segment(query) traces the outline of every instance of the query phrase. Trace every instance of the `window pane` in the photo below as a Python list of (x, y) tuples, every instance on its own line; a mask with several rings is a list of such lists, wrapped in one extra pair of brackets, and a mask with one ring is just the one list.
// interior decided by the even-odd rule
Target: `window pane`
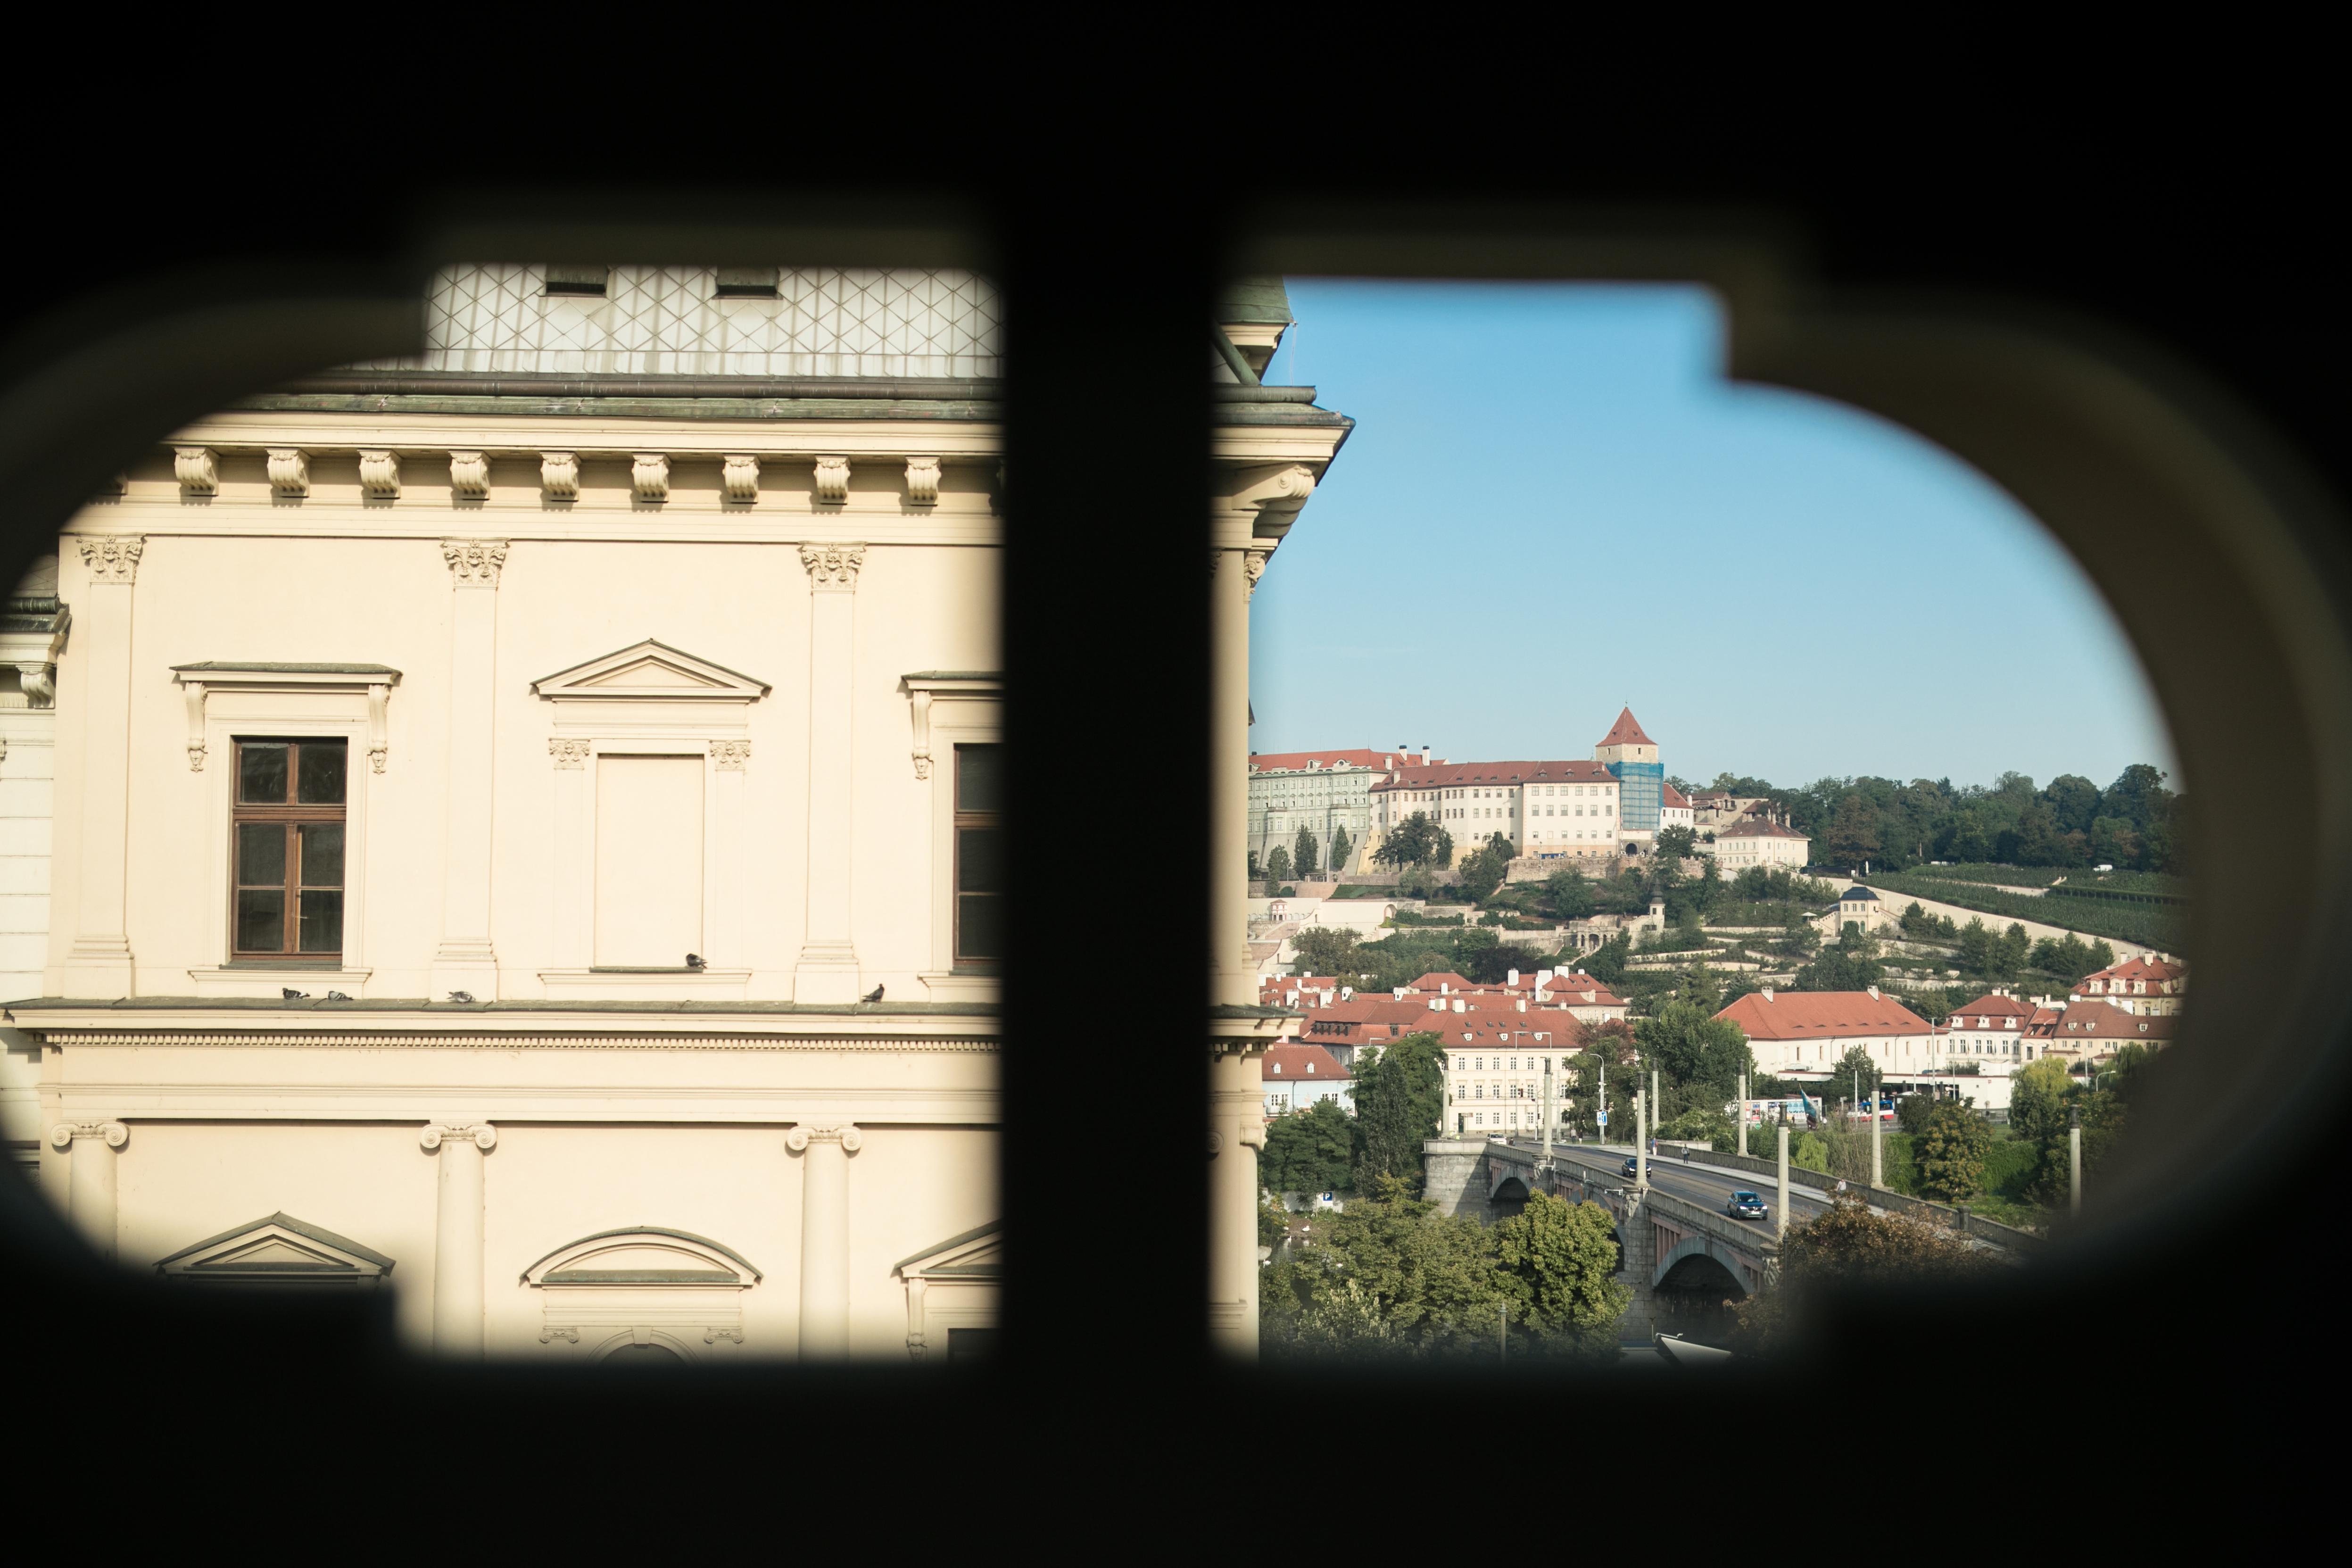
[(239, 952), (283, 952), (284, 893), (278, 889), (241, 889), (236, 896), (236, 947)]
[(299, 949), (304, 952), (333, 952), (341, 950), (343, 895), (341, 891), (305, 890), (300, 896), (299, 927)]
[(964, 894), (958, 898), (957, 959), (995, 959), (1003, 957), (1003, 900), (994, 894)]
[(238, 827), (237, 881), (242, 886), (283, 885), (286, 876), (287, 827), (279, 823), (239, 824)]
[(344, 881), (344, 824), (306, 824), (299, 828), (301, 837), (300, 882), (303, 888), (341, 888)]
[(1002, 830), (993, 828), (966, 828), (958, 830), (957, 882), (959, 893), (985, 892), (993, 893), (1003, 891), (1002, 863)]
[(957, 810), (968, 812), (992, 812), (1003, 809), (1001, 745), (957, 745)]
[(345, 768), (347, 749), (343, 742), (304, 742), (299, 749), (299, 802), (307, 805), (343, 804), (346, 795)]
[(240, 743), (239, 801), (247, 804), (283, 804), (287, 797), (289, 747), (283, 742), (247, 742)]

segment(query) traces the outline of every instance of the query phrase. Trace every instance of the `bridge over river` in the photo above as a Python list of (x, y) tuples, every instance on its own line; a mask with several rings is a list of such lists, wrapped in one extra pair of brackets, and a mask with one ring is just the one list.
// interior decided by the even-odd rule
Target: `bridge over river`
[[(1641, 1188), (1621, 1168), (1631, 1149), (1556, 1144), (1549, 1152), (1531, 1143), (1438, 1139), (1423, 1143), (1428, 1195), (1444, 1214), (1470, 1213), (1489, 1220), (1515, 1214), (1537, 1193), (1603, 1205), (1614, 1217), (1622, 1259), (1618, 1278), (1634, 1291), (1622, 1328), (1628, 1335), (1645, 1338), (1655, 1329), (1705, 1331), (1721, 1320), (1725, 1302), (1746, 1299), (1778, 1283), (1780, 1253), (1776, 1222), (1734, 1219), (1722, 1205), (1734, 1190), (1759, 1191), (1769, 1205), (1778, 1205), (1775, 1177), (1671, 1156), (1648, 1162), (1649, 1185)], [(2013, 1260), (2034, 1237), (1906, 1195), (1863, 1187), (1858, 1192), (1876, 1208), (1922, 1212), (1960, 1229), (1980, 1246), (2002, 1247)], [(1813, 1172), (1791, 1171), (1789, 1223), (1797, 1225), (1818, 1215), (1834, 1200)]]

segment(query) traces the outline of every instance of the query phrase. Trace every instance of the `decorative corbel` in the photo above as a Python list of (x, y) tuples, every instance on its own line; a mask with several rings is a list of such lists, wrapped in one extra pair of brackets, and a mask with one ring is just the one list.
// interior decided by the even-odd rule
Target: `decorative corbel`
[(398, 455), (394, 450), (362, 448), (359, 452), (361, 480), (363, 498), (370, 500), (396, 500), (402, 492)]
[(836, 505), (845, 503), (850, 474), (850, 459), (845, 456), (819, 456), (814, 460), (814, 499), (819, 504)]
[(216, 454), (207, 446), (183, 446), (175, 447), (174, 473), (182, 489), (193, 494), (210, 495), (216, 493), (218, 483)]
[(388, 711), (389, 684), (378, 683), (368, 686), (369, 742), (368, 751), (372, 770), (380, 775), (385, 772), (388, 756)]
[(186, 752), (190, 771), (199, 773), (204, 770), (207, 751), (205, 726), (206, 686), (203, 681), (184, 681), (184, 688), (188, 731)]
[(454, 498), (464, 500), (482, 500), (488, 496), (489, 466), (486, 454), (480, 451), (452, 450), (449, 454), (452, 494)]
[(912, 505), (931, 506), (938, 502), (941, 475), (940, 458), (934, 457), (909, 457), (906, 466), (906, 489), (908, 501)]
[(272, 447), (267, 451), (267, 471), (274, 494), (281, 497), (297, 498), (306, 497), (310, 490), (307, 451), (297, 447), (281, 448)]
[(913, 760), (916, 777), (919, 780), (929, 780), (933, 761), (930, 747), (929, 721), (932, 695), (929, 690), (918, 688), (910, 693), (910, 700), (914, 733)]
[(722, 474), (723, 495), (726, 501), (745, 504), (756, 502), (759, 492), (760, 459), (756, 455), (737, 454), (724, 456)]
[(37, 710), (53, 708), (55, 700), (55, 666), (52, 661), (20, 662), (16, 665), (20, 677), (20, 687), (26, 698), (28, 707)]
[(1295, 512), (1305, 505), (1317, 485), (1314, 472), (1304, 465), (1289, 464), (1259, 469), (1232, 499), (1236, 508), (1268, 512)]
[(541, 479), (543, 496), (547, 500), (558, 502), (576, 501), (579, 492), (579, 461), (576, 452), (543, 452), (542, 456)]
[(637, 453), (633, 458), (632, 476), (633, 490), (637, 500), (656, 503), (665, 502), (668, 498), (670, 477), (670, 459), (666, 453)]

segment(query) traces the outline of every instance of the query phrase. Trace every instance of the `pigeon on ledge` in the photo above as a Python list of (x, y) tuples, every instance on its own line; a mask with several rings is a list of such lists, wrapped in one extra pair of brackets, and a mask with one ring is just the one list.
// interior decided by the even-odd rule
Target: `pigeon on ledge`
[(872, 991), (861, 998), (861, 1003), (868, 1005), (877, 1004), (880, 1002), (884, 996), (885, 987), (878, 984)]
[(349, 1001), (352, 999), (347, 994), (331, 989), (327, 995), (327, 999), (331, 1001)]
[(690, 952), (686, 955), (686, 967), (691, 970), (700, 970), (707, 967), (706, 962), (700, 955)]
[(452, 991), (447, 997), (451, 1003), (465, 1004), (475, 1003), (476, 999), (470, 992), (461, 991)]
[(281, 995), (284, 1000), (309, 999), (307, 994), (292, 988), (281, 987)]

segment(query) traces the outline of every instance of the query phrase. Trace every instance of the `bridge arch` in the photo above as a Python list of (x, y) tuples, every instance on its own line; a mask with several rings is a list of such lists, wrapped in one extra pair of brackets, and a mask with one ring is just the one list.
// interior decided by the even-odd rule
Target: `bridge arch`
[(1530, 1191), (1526, 1182), (1517, 1173), (1506, 1173), (1496, 1184), (1490, 1198), (1491, 1210), (1496, 1218), (1508, 1218), (1522, 1212), (1529, 1200)]
[(1754, 1266), (1704, 1235), (1687, 1237), (1659, 1256), (1651, 1283), (1652, 1289), (1677, 1288), (1692, 1289), (1713, 1288), (1712, 1275), (1727, 1280), (1743, 1296), (1753, 1295)]

